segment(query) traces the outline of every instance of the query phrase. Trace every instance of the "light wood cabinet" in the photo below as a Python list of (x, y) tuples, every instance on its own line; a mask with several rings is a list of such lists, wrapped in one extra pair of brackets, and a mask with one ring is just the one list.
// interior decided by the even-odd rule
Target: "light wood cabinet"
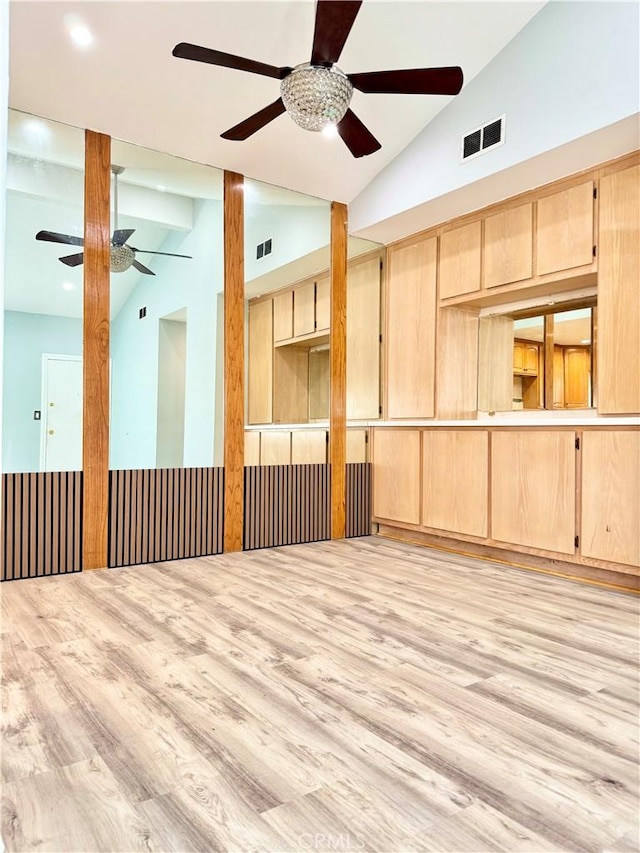
[(563, 353), (563, 408), (587, 408), (590, 404), (590, 350), (586, 347), (574, 347), (566, 346)]
[(248, 316), (249, 331), (248, 338), (248, 421), (251, 424), (268, 423), (272, 422), (273, 369), (273, 299), (269, 299), (249, 305)]
[(629, 169), (604, 176), (600, 182), (599, 223), (598, 322), (597, 351), (598, 381), (598, 412), (606, 414), (634, 414), (640, 412), (640, 349), (638, 332), (640, 325), (640, 165)]
[(433, 417), (434, 409), (437, 238), (433, 237), (413, 244), (390, 249), (388, 257), (389, 270), (387, 296), (386, 354), (387, 378), (387, 414), (388, 418)]
[(347, 373), (346, 392), (346, 419), (374, 419), (379, 417), (380, 375), (380, 258), (377, 256), (349, 267), (347, 276), (346, 369)]
[(427, 430), (423, 432), (422, 481), (422, 525), (433, 528), (480, 537), (487, 537), (488, 507), (488, 431), (460, 430)]
[(315, 282), (309, 282), (305, 284), (297, 286), (294, 290), (293, 331), (295, 337), (303, 335), (312, 334), (315, 330)]
[(448, 307), (439, 309), (438, 324), (437, 393), (437, 416), (444, 419), (454, 418), (475, 417), (478, 407), (478, 378), (479, 320), (477, 311)]
[(536, 249), (537, 253), (536, 274), (541, 275), (590, 264), (593, 260), (593, 228), (594, 216), (593, 181), (588, 181), (582, 184), (542, 198), (537, 203)]
[(536, 431), (495, 431), (491, 438), (491, 537), (498, 541), (574, 555), (576, 482), (575, 477), (575, 433), (571, 431)]
[(274, 342), (290, 339), (293, 335), (293, 291), (290, 291), (274, 296), (273, 300), (274, 322)]
[(367, 461), (367, 429), (348, 428), (346, 438), (346, 463), (363, 463)]
[(293, 424), (309, 422), (309, 350), (292, 346), (277, 347), (273, 353), (273, 422)]
[(518, 282), (532, 277), (533, 271), (533, 205), (529, 203), (487, 217), (484, 222), (484, 287), (489, 288)]
[(316, 328), (317, 332), (329, 330), (330, 326), (330, 279), (328, 276), (316, 282), (315, 299), (316, 299), (315, 310)]
[(330, 353), (328, 349), (309, 351), (309, 372), (308, 379), (309, 387), (308, 391), (309, 401), (309, 421), (328, 419), (330, 415)]
[(440, 300), (480, 290), (481, 282), (481, 222), (479, 221), (443, 233), (440, 238), (439, 283), (439, 292)]
[(260, 432), (257, 430), (250, 430), (245, 431), (244, 454), (244, 466), (256, 466), (260, 464)]
[(373, 513), (375, 517), (417, 525), (420, 521), (420, 479), (421, 475), (420, 456), (420, 432), (416, 430), (381, 429), (374, 432), (373, 495)]
[(582, 523), (580, 552), (584, 556), (640, 566), (640, 431), (584, 431), (582, 438)]
[(513, 369), (512, 364), (514, 356), (513, 321), (510, 316), (491, 316), (481, 318), (479, 325), (478, 408), (482, 411), (507, 411), (513, 409)]
[(323, 429), (313, 430), (305, 430), (292, 430), (291, 460), (292, 464), (309, 464), (326, 463), (327, 459), (327, 431)]
[(291, 431), (285, 430), (265, 430), (261, 432), (261, 443), (260, 465), (287, 465), (291, 464)]

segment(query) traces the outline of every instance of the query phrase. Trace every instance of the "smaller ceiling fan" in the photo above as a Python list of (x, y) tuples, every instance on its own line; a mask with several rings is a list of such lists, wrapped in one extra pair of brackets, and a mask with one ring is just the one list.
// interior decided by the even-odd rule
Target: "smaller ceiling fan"
[(346, 74), (336, 66), (363, 0), (317, 0), (313, 44), (310, 62), (293, 67), (288, 66), (278, 67), (205, 47), (184, 42), (176, 45), (172, 52), (175, 57), (267, 76), (280, 81), (280, 98), (220, 135), (226, 140), (244, 141), (286, 111), (297, 125), (307, 130), (316, 131), (333, 126), (355, 158), (367, 156), (380, 149), (381, 144), (349, 107), (354, 88), (364, 93), (442, 95), (458, 95), (463, 83), (463, 72), (459, 66), (378, 71)]
[[(142, 274), (155, 275), (153, 271), (136, 260), (136, 253), (154, 254), (172, 257), (189, 258), (192, 256), (148, 250), (141, 250), (127, 244), (128, 239), (134, 234), (135, 229), (118, 229), (118, 176), (124, 171), (124, 167), (114, 165), (110, 168), (114, 177), (114, 228), (111, 240), (110, 253), (110, 266), (111, 272), (123, 272), (132, 267)], [(84, 241), (82, 237), (43, 230), (36, 233), (36, 240), (79, 246), (83, 246)], [(76, 254), (60, 257), (59, 260), (67, 266), (74, 267), (83, 263), (85, 253), (81, 252)]]

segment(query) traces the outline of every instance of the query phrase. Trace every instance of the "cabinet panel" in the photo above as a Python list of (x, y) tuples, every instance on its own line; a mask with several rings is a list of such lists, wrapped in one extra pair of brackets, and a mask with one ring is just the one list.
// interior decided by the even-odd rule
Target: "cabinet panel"
[(632, 414), (640, 412), (640, 348), (638, 338), (640, 326), (640, 190), (640, 165), (605, 177), (600, 180), (597, 365), (598, 373), (598, 409), (601, 414)]
[(316, 314), (316, 327), (317, 331), (326, 330), (330, 328), (330, 279), (327, 277), (316, 282), (316, 304), (315, 308)]
[(431, 238), (411, 245), (389, 250), (389, 270), (387, 305), (386, 356), (387, 362), (387, 414), (389, 418), (433, 417), (434, 411), (436, 266), (437, 238)]
[(309, 350), (292, 346), (283, 346), (275, 349), (273, 356), (273, 422), (290, 424), (307, 423), (309, 416)]
[(440, 309), (438, 323), (437, 396), (437, 414), (439, 418), (452, 418), (475, 417), (478, 406), (478, 373), (479, 321), (477, 312), (461, 310), (451, 307)]
[(273, 300), (274, 310), (274, 339), (276, 342), (288, 339), (293, 336), (293, 292), (289, 291), (285, 293), (275, 296)]
[(487, 536), (488, 491), (488, 431), (472, 431), (468, 430), (428, 431), (423, 432), (422, 485), (422, 522), (424, 526), (481, 537)]
[(347, 429), (346, 446), (346, 463), (363, 463), (367, 461), (367, 452), (366, 429)]
[(581, 552), (584, 556), (613, 561), (636, 566), (640, 565), (640, 431), (584, 431), (582, 439), (582, 512)]
[(248, 365), (248, 420), (250, 424), (267, 423), (272, 422), (273, 362), (273, 301), (269, 299), (249, 306)]
[(328, 421), (330, 414), (330, 351), (326, 350), (310, 350), (309, 355), (309, 421), (327, 419)]
[(256, 466), (260, 464), (260, 432), (256, 430), (245, 431), (244, 454), (244, 466)]
[(541, 199), (537, 202), (537, 274), (541, 275), (593, 263), (593, 181), (588, 182)]
[(347, 322), (346, 327), (347, 361), (346, 413), (347, 419), (374, 419), (379, 417), (380, 363), (380, 258), (375, 257), (349, 268), (347, 278)]
[(439, 292), (440, 300), (479, 290), (481, 285), (481, 222), (478, 221), (442, 234), (440, 238), (439, 285)]
[(292, 436), (291, 459), (292, 464), (309, 464), (326, 463), (327, 459), (327, 430), (296, 430), (292, 431)]
[(491, 499), (491, 535), (494, 540), (570, 554), (574, 554), (575, 518), (575, 435), (572, 431), (536, 431), (493, 432), (492, 437)]
[(313, 333), (315, 328), (315, 282), (309, 282), (309, 283), (296, 287), (294, 291), (294, 337)]
[(286, 465), (291, 464), (291, 432), (287, 430), (266, 430), (261, 432), (261, 450), (260, 465)]
[(585, 347), (565, 347), (563, 361), (564, 372), (563, 393), (563, 404), (565, 408), (587, 408), (589, 404), (590, 350)]
[(507, 316), (482, 317), (479, 326), (479, 347), (478, 408), (482, 411), (507, 411), (513, 409), (513, 375), (512, 360), (515, 354), (513, 336), (513, 319)]
[(488, 288), (518, 282), (532, 277), (533, 236), (532, 219), (533, 204), (529, 203), (491, 216), (485, 220), (484, 243), (484, 286)]
[(418, 430), (400, 430), (387, 429), (374, 431), (373, 460), (373, 513), (376, 517), (419, 525), (420, 517), (420, 434)]

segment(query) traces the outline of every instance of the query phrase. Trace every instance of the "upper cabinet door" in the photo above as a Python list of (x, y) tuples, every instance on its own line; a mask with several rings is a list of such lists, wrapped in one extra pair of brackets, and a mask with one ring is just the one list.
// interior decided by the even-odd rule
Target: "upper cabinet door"
[(533, 273), (533, 205), (529, 203), (488, 217), (485, 221), (484, 248), (484, 286), (488, 288), (521, 281), (531, 278)]
[(294, 337), (313, 333), (315, 329), (315, 282), (310, 282), (295, 288), (294, 295)]
[(271, 423), (272, 418), (273, 362), (273, 299), (268, 299), (249, 306), (248, 369), (248, 423), (253, 424)]
[(640, 348), (638, 338), (640, 323), (640, 187), (640, 165), (605, 176), (600, 181), (598, 287), (598, 325), (597, 348), (598, 382), (598, 411), (602, 414), (635, 414), (640, 412)]
[(378, 256), (349, 267), (347, 277), (347, 303), (346, 336), (347, 353), (346, 366), (347, 376), (346, 413), (347, 419), (374, 419), (379, 417), (380, 359), (380, 260)]
[(328, 276), (316, 282), (316, 331), (328, 330), (330, 326), (330, 280)]
[(274, 318), (273, 316), (274, 328), (274, 339), (276, 342), (289, 339), (293, 336), (293, 292), (289, 291), (274, 297), (273, 302)]
[(439, 289), (440, 300), (480, 290), (481, 282), (481, 222), (477, 221), (445, 233), (440, 236)]
[(593, 260), (593, 212), (594, 208), (593, 195), (593, 180), (541, 199), (537, 202), (537, 229), (536, 233), (537, 261), (537, 274), (541, 275), (590, 264)]
[(389, 418), (424, 418), (434, 417), (436, 293), (436, 272), (437, 238), (433, 237), (405, 246), (390, 249), (388, 255), (389, 273), (387, 294), (386, 331), (387, 391), (387, 414)]

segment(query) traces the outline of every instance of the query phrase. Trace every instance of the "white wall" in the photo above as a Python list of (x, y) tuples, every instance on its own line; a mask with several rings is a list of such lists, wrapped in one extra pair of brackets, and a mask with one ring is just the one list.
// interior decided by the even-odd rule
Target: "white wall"
[[(194, 228), (187, 234), (172, 232), (160, 247), (161, 251), (192, 255), (191, 260), (141, 254), (140, 260), (157, 274), (153, 277), (143, 275), (112, 324), (111, 350), (112, 360), (112, 393), (110, 468), (155, 468), (157, 443), (159, 320), (183, 308), (187, 309), (186, 377), (185, 396), (185, 467), (213, 465), (216, 386), (216, 352), (217, 294), (223, 288), (222, 202), (196, 200), (194, 204)], [(118, 274), (113, 274), (111, 288), (118, 287)], [(147, 307), (146, 317), (139, 319), (140, 307)]]
[[(640, 58), (639, 5), (631, 2), (549, 2), (474, 80), (363, 190), (350, 205), (350, 230), (373, 239), (394, 239), (435, 223), (427, 220), (428, 203), (605, 128), (619, 124), (640, 110), (639, 79)], [(472, 160), (460, 163), (461, 136), (506, 113), (506, 144)], [(407, 218), (405, 228), (368, 228), (412, 209), (420, 211), (426, 208), (423, 224)], [(623, 150), (612, 153), (589, 149), (593, 162), (574, 162), (574, 172), (634, 147), (633, 137), (623, 139)], [(459, 210), (447, 210), (447, 218), (465, 212), (465, 197), (461, 194)], [(504, 196), (525, 188), (502, 186)]]
[[(0, 0), (0, 257), (5, 258), (5, 221), (6, 187), (7, 135), (8, 106), (9, 62), (9, 0)], [(3, 416), (3, 390), (2, 386), (3, 364), (3, 311), (0, 311), (0, 424)], [(4, 306), (4, 263), (0, 263), (0, 307)], [(2, 452), (0, 448), (0, 471), (4, 470)]]
[(5, 328), (3, 373), (4, 397), (2, 436), (3, 472), (37, 472), (40, 467), (40, 442), (42, 421), (33, 420), (34, 410), (42, 410), (42, 354), (47, 353), (82, 356), (82, 320), (22, 312), (6, 311), (4, 315)]

